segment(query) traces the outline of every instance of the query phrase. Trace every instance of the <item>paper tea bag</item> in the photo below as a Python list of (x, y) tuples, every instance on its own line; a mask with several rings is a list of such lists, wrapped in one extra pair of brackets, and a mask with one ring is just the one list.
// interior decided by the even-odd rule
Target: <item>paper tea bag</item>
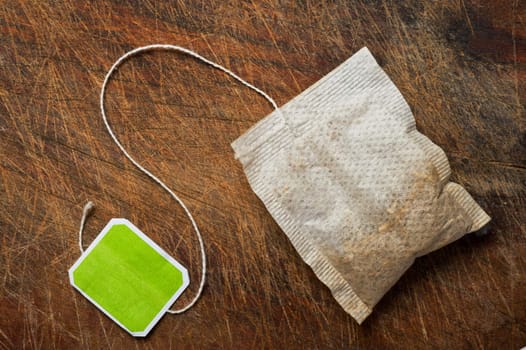
[(450, 174), (448, 161), (443, 151), (417, 130), (412, 112), (400, 92), (377, 63), (367, 48), (364, 48), (294, 99), (259, 122), (231, 145), (241, 163), (251, 186), (302, 257), (311, 267), (320, 280), (329, 287), (334, 297), (347, 312), (360, 323), (369, 315), (376, 304), (417, 258), (456, 240), (465, 234), (479, 229), (491, 219), (460, 185), (448, 181)]

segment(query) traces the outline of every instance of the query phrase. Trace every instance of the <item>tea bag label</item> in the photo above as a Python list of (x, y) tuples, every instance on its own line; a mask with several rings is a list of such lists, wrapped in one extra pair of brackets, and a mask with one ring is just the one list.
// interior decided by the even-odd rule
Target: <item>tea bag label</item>
[(186, 269), (130, 222), (125, 219), (112, 219), (78, 260), (69, 270), (70, 283), (90, 301), (109, 317), (133, 336), (146, 336), (186, 288), (189, 283), (189, 277)]

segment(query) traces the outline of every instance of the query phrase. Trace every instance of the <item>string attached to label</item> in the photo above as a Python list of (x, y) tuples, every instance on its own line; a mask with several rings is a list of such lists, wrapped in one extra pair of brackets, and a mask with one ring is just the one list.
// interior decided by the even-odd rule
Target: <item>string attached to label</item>
[[(130, 51), (121, 56), (112, 66), (105, 76), (102, 86), (100, 96), (100, 110), (104, 123), (109, 134), (113, 141), (123, 153), (125, 157), (129, 160), (142, 172), (164, 189), (183, 209), (186, 215), (190, 220), (199, 242), (201, 257), (201, 266), (202, 272), (198, 291), (194, 297), (185, 307), (174, 310), (167, 310), (168, 313), (175, 314), (180, 314), (191, 308), (201, 296), (206, 279), (206, 254), (202, 236), (197, 224), (189, 210), (183, 201), (161, 180), (144, 167), (129, 154), (120, 142), (110, 126), (105, 110), (105, 96), (107, 85), (115, 71), (121, 64), (129, 58), (138, 54), (149, 51), (162, 50), (175, 51), (189, 55), (223, 72), (257, 93), (266, 99), (279, 114), (279, 109), (275, 101), (263, 91), (243, 79), (228, 69), (202, 56), (191, 50), (175, 45), (155, 44), (137, 48)], [(81, 252), (84, 252), (82, 241), (82, 236), (86, 220), (94, 206), (92, 202), (88, 202), (84, 208), (79, 230), (79, 247)]]

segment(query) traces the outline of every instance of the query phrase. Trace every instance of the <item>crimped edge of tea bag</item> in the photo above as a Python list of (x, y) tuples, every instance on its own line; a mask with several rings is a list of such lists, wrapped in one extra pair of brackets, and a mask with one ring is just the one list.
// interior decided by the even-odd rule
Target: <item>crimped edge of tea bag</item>
[(491, 218), (479, 205), (467, 191), (465, 188), (458, 184), (453, 182), (448, 182), (447, 186), (449, 190), (449, 192), (452, 196), (466, 212), (471, 219), (473, 223), (466, 233), (474, 232), (479, 230), (487, 224), (488, 224)]

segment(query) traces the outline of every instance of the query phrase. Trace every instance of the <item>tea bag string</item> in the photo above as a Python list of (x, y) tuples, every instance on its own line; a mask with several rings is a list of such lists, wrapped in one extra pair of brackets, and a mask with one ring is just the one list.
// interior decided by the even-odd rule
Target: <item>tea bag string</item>
[[(243, 79), (228, 69), (200, 55), (193, 51), (180, 46), (163, 44), (155, 44), (146, 46), (139, 47), (128, 52), (121, 56), (112, 66), (105, 76), (102, 86), (100, 96), (100, 111), (107, 130), (112, 139), (128, 160), (129, 160), (142, 172), (164, 189), (183, 209), (186, 215), (190, 220), (199, 242), (201, 257), (201, 278), (198, 291), (192, 300), (185, 307), (174, 310), (171, 309), (166, 312), (173, 314), (180, 314), (191, 308), (201, 296), (206, 279), (206, 254), (201, 233), (191, 213), (185, 204), (167, 185), (138, 162), (129, 154), (120, 142), (110, 126), (105, 110), (105, 95), (108, 83), (113, 74), (121, 64), (129, 58), (138, 54), (148, 51), (160, 50), (177, 51), (189, 55), (225, 73), (265, 98), (274, 108), (279, 113), (281, 113), (275, 101), (263, 91)], [(84, 208), (79, 230), (79, 245), (81, 252), (84, 252), (82, 241), (82, 235), (86, 220), (94, 206), (92, 202), (88, 202)]]

